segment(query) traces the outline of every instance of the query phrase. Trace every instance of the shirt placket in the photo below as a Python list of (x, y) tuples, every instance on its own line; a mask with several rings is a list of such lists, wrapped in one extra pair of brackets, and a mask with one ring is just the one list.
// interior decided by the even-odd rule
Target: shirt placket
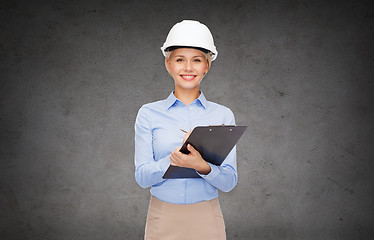
[[(193, 118), (194, 114), (194, 112), (196, 109), (196, 101), (194, 101), (188, 106), (186, 106), (186, 110), (187, 112), (186, 117), (187, 115), (188, 128), (190, 132), (194, 126)], [(191, 198), (191, 196), (189, 196), (188, 191), (189, 190), (188, 188), (189, 184), (187, 183), (191, 180), (187, 178), (185, 181), (185, 191), (184, 195), (185, 199), (184, 199), (186, 204), (190, 202), (192, 200), (187, 198)]]

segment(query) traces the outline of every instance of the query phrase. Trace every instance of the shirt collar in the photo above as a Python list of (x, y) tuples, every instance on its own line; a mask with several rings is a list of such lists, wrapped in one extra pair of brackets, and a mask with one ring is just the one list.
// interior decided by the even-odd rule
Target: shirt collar
[(206, 110), (207, 105), (207, 101), (204, 94), (202, 94), (204, 93), (200, 91), (200, 96), (197, 98), (198, 102), (199, 100), (201, 104)]
[(165, 101), (165, 105), (167, 111), (176, 101), (180, 101), (175, 97), (174, 92), (175, 91), (172, 91), (168, 98)]
[[(175, 102), (179, 101), (181, 101), (177, 99), (174, 94), (174, 90), (165, 101), (165, 106), (167, 110), (175, 104)], [(203, 92), (200, 91), (200, 95), (196, 100), (197, 102), (198, 100), (205, 109), (206, 109), (207, 103), (207, 101), (203, 93)]]

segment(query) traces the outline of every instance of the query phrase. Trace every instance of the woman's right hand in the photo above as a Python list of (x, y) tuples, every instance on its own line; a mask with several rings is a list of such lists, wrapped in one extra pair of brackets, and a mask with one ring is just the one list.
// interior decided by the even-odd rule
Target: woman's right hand
[(201, 174), (208, 175), (206, 174), (210, 173), (211, 169), (210, 165), (203, 159), (201, 155), (194, 147), (189, 144), (186, 146), (190, 153), (188, 154), (184, 154), (180, 152), (180, 148), (175, 149), (171, 154), (170, 161), (170, 165), (181, 167), (192, 168), (196, 170)]

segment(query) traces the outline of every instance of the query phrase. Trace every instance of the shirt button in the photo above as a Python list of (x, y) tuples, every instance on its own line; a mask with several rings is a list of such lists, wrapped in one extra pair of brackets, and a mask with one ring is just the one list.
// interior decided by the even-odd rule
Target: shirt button
[(184, 195), (183, 193), (179, 195), (181, 195), (182, 198)]

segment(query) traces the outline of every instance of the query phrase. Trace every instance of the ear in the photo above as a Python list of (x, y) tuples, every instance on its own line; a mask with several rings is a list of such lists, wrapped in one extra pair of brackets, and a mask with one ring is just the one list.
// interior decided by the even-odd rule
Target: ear
[(170, 59), (169, 58), (165, 58), (165, 65), (166, 69), (169, 73), (170, 75)]
[(207, 65), (205, 71), (205, 76), (207, 74), (210, 68), (209, 62), (207, 59)]

